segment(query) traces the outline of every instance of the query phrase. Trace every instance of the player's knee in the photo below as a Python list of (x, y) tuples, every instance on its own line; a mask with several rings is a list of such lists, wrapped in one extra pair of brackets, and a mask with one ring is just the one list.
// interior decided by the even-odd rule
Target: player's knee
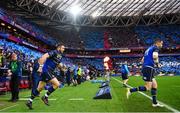
[(145, 86), (147, 91), (150, 91), (151, 90), (151, 86), (147, 85)]
[(58, 83), (57, 81), (53, 86), (54, 89), (57, 89), (60, 85), (59, 81)]
[(36, 89), (40, 92), (44, 89), (40, 87), (39, 87)]
[(157, 84), (155, 84), (151, 87), (154, 88), (158, 89), (157, 88)]

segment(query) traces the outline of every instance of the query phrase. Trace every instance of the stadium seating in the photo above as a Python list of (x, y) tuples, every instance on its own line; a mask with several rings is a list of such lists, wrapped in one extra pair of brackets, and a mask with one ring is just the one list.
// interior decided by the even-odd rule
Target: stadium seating
[(135, 31), (138, 35), (141, 40), (143, 40), (146, 45), (152, 45), (154, 40), (154, 39), (158, 38), (157, 37), (162, 39), (164, 42), (164, 46), (167, 47), (172, 47), (177, 45), (180, 44), (180, 26), (176, 25), (169, 25), (167, 26), (146, 26), (142, 27), (144, 26), (139, 26), (135, 28)]
[(86, 49), (87, 48), (94, 48), (99, 49), (100, 48), (104, 48), (104, 44), (103, 37), (104, 39), (103, 35), (104, 37), (103, 31), (82, 31), (80, 32), (81, 38), (83, 41)]
[[(12, 42), (9, 42), (5, 40), (0, 40), (0, 46), (5, 48), (10, 52), (15, 51), (13, 50), (21, 51), (19, 52), (23, 53), (28, 56), (27, 60), (28, 59), (30, 60), (38, 58), (43, 54), (37, 51), (32, 50), (23, 46), (16, 44)], [(34, 57), (31, 57), (32, 56)]]
[(4, 9), (0, 8), (0, 20), (1, 18), (4, 22), (5, 21), (10, 24), (14, 24), (14, 26), (16, 26), (32, 35), (33, 36), (42, 41), (47, 43), (48, 44), (54, 45), (56, 43), (55, 39), (49, 36), (45, 33), (36, 25), (35, 24), (28, 21), (23, 20), (21, 17), (15, 16), (16, 15), (11, 12), (5, 11)]
[(180, 65), (179, 60), (180, 62), (180, 56), (178, 57), (161, 57), (160, 60), (161, 66), (162, 64), (161, 71), (167, 74), (173, 74), (180, 75)]

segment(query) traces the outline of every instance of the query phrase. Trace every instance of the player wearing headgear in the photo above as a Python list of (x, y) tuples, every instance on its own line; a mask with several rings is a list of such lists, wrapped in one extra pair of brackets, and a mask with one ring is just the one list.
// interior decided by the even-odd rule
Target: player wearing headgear
[(162, 48), (163, 44), (163, 41), (159, 39), (157, 39), (154, 43), (154, 45), (148, 48), (145, 52), (144, 56), (142, 60), (143, 64), (142, 69), (143, 80), (145, 81), (145, 85), (144, 86), (140, 86), (137, 88), (130, 88), (132, 89), (127, 88), (127, 97), (128, 99), (130, 95), (134, 92), (140, 91), (144, 91), (151, 90), (152, 100), (152, 106), (155, 107), (162, 107), (164, 106), (159, 103), (158, 103), (156, 98), (157, 92), (157, 83), (154, 77), (155, 71), (155, 67), (160, 67), (158, 55), (159, 49)]
[(52, 85), (52, 86), (48, 88), (48, 90), (42, 98), (41, 98), (43, 102), (47, 105), (49, 105), (48, 100), (48, 96), (52, 93), (58, 88), (60, 84), (56, 77), (54, 75), (54, 71), (56, 67), (61, 68), (62, 68), (61, 60), (63, 56), (63, 52), (65, 51), (65, 46), (62, 44), (58, 44), (56, 49), (44, 54), (38, 61), (39, 65), (39, 67), (37, 71), (40, 73), (40, 81), (37, 89), (33, 92), (32, 93), (30, 99), (27, 101), (26, 106), (30, 109), (32, 109), (32, 103), (34, 98), (40, 94), (40, 93), (43, 89), (47, 82), (51, 83)]

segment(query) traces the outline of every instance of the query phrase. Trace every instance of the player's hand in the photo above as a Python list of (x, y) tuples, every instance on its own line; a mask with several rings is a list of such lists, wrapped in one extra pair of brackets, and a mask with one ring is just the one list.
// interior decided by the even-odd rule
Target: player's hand
[(12, 74), (11, 70), (8, 70), (7, 72), (7, 76), (11, 76)]
[(160, 68), (161, 68), (161, 64), (158, 64), (157, 67)]
[(12, 76), (12, 72), (8, 72), (7, 76)]
[(37, 71), (38, 73), (42, 73), (42, 67), (39, 67)]
[(161, 63), (160, 65), (159, 63), (154, 66), (157, 68), (161, 68)]

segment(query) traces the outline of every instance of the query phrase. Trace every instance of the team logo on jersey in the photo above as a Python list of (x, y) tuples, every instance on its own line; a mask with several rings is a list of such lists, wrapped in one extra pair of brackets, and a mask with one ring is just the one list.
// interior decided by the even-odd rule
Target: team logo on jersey
[(59, 53), (57, 56), (58, 59), (61, 59), (62, 57)]

